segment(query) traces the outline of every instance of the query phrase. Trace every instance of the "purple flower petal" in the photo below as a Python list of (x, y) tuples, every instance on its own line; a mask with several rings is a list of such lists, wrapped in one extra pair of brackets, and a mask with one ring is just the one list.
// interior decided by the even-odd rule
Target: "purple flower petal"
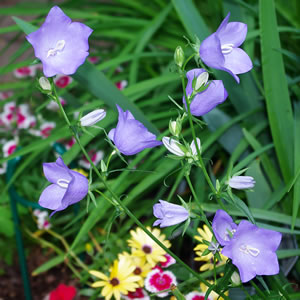
[(167, 202), (163, 200), (159, 200), (160, 203), (155, 204), (153, 207), (153, 215), (159, 219), (155, 221), (153, 225), (154, 226), (160, 225), (161, 228), (170, 226), (178, 224), (182, 222), (183, 222), (189, 218), (189, 213), (184, 207)]
[(64, 179), (70, 181), (72, 178), (67, 167), (55, 162), (56, 163), (43, 163), (43, 168), (44, 174), (48, 181), (52, 183), (56, 183), (59, 179)]
[(247, 25), (240, 22), (228, 22), (230, 16), (230, 12), (223, 21), (216, 32), (212, 34), (203, 41), (200, 46), (199, 53), (202, 60), (205, 64), (212, 68), (219, 69), (227, 72), (234, 77), (234, 78), (239, 84), (239, 77), (235, 74), (241, 74), (247, 72), (252, 69), (253, 65), (249, 57), (242, 49), (238, 48), (245, 40), (247, 32)]
[(197, 94), (192, 101), (190, 106), (191, 114), (195, 116), (201, 116), (207, 113), (213, 109), (218, 105), (224, 102), (227, 98), (228, 94), (221, 80), (214, 80), (212, 81), (211, 81), (208, 88), (202, 92)]
[(78, 202), (84, 198), (88, 192), (88, 182), (87, 178), (83, 175), (75, 171), (70, 170), (71, 173), (73, 177), (73, 180), (69, 183), (67, 191), (64, 196), (63, 200), (62, 201), (62, 205), (67, 207), (68, 206)]
[(35, 56), (41, 60), (43, 65), (43, 72), (46, 77), (51, 77), (60, 74), (69, 75), (75, 73), (78, 67), (83, 64), (88, 54), (89, 45), (88, 44), (88, 38), (92, 31), (89, 27), (81, 23), (77, 22), (72, 23), (71, 19), (63, 13), (63, 12), (59, 7), (55, 6), (50, 11), (43, 25), (36, 31), (30, 34), (25, 38), (33, 45)]
[(112, 131), (110, 131), (109, 136), (113, 141), (118, 150), (125, 155), (133, 155), (147, 148), (155, 147), (162, 144), (161, 142), (156, 140), (156, 136), (147, 130), (143, 124), (137, 120), (135, 120), (133, 116), (129, 111), (124, 112), (117, 104), (119, 115), (117, 127)]
[(245, 73), (251, 70), (253, 67), (251, 60), (245, 51), (239, 48), (233, 48), (231, 53), (225, 56), (225, 62), (224, 67), (227, 69), (231, 70), (234, 74), (238, 74)]
[(231, 217), (223, 210), (217, 210), (212, 223), (213, 232), (214, 232), (216, 238), (220, 245), (224, 246), (229, 244), (231, 239), (229, 232), (233, 233), (231, 234), (233, 235), (236, 230), (237, 226), (233, 221)]
[(243, 220), (239, 224), (235, 233), (229, 244), (224, 247), (222, 251), (222, 254), (232, 259), (232, 263), (239, 269), (241, 280), (242, 282), (246, 282), (258, 275), (276, 275), (279, 271), (278, 259), (275, 252), (279, 245), (282, 237), (281, 233), (271, 230), (260, 228), (247, 221)]
[(51, 184), (50, 186), (46, 187), (40, 196), (39, 201), (39, 205), (45, 208), (51, 209), (52, 210), (56, 210), (61, 207), (62, 203), (62, 200), (66, 192), (66, 190), (55, 184)]

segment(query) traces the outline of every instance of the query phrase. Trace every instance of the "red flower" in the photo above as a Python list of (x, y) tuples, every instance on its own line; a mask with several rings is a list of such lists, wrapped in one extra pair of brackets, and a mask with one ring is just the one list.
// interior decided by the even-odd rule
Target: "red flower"
[(76, 291), (75, 287), (71, 286), (63, 285), (65, 284), (60, 284), (57, 288), (50, 293), (50, 295), (49, 300), (73, 300), (76, 295)]

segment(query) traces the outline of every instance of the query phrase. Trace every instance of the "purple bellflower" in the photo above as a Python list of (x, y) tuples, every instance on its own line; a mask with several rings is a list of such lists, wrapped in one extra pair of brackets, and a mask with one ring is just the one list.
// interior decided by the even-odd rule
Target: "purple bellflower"
[(201, 60), (209, 67), (222, 70), (227, 72), (233, 76), (235, 80), (239, 83), (239, 77), (235, 74), (241, 74), (247, 72), (252, 69), (253, 66), (250, 57), (239, 47), (244, 41), (247, 34), (247, 25), (240, 22), (232, 22), (228, 23), (230, 12), (222, 22), (216, 32), (212, 34), (201, 43), (199, 52)]
[(58, 211), (65, 210), (68, 206), (80, 201), (87, 195), (88, 191), (88, 181), (86, 177), (79, 173), (75, 171), (69, 169), (64, 163), (60, 156), (55, 163), (43, 163), (43, 168), (44, 174), (48, 181), (52, 183), (52, 184), (45, 188), (41, 195), (39, 199), (39, 204), (43, 207), (49, 209), (54, 210), (53, 214)]
[(161, 142), (156, 140), (156, 136), (147, 130), (143, 124), (134, 118), (130, 111), (124, 112), (117, 104), (117, 108), (119, 113), (117, 128), (111, 129), (108, 135), (115, 145), (120, 152), (125, 155), (133, 155), (147, 148), (150, 148), (158, 146), (162, 144)]
[(229, 244), (232, 236), (236, 230), (237, 226), (233, 221), (233, 219), (223, 210), (218, 209), (220, 210), (217, 210), (212, 223), (213, 232), (214, 232), (216, 238), (220, 245), (224, 246)]
[[(212, 80), (207, 88), (201, 92), (197, 93), (193, 96), (192, 95), (192, 100), (190, 104), (190, 110), (192, 115), (197, 116), (201, 116), (207, 113), (226, 100), (228, 94), (221, 80)], [(196, 79), (196, 90), (203, 86), (207, 85), (208, 75), (205, 69), (194, 69), (187, 72), (186, 77), (187, 75), (188, 82), (186, 88), (186, 92), (188, 98), (194, 93), (192, 83), (195, 77)], [(183, 101), (186, 106), (185, 98), (183, 95)]]
[(222, 250), (222, 254), (231, 259), (233, 264), (238, 268), (242, 282), (245, 283), (252, 279), (257, 275), (274, 275), (279, 273), (279, 265), (276, 251), (281, 241), (282, 234), (276, 231), (259, 228), (248, 221), (242, 220), (238, 226), (231, 240)]
[(36, 57), (40, 59), (43, 65), (43, 72), (46, 77), (51, 77), (60, 74), (70, 75), (75, 73), (78, 67), (83, 64), (86, 58), (89, 54), (88, 38), (93, 30), (84, 24), (77, 22), (72, 22), (70, 18), (64, 14), (62, 10), (58, 6), (54, 6), (48, 14), (45, 21), (38, 30), (29, 34), (26, 38), (32, 45), (34, 49)]
[(153, 213), (156, 218), (158, 218), (159, 219), (154, 222), (153, 226), (158, 226), (159, 224), (161, 228), (171, 226), (183, 222), (189, 218), (189, 213), (187, 209), (186, 209), (182, 206), (174, 204), (168, 202), (163, 200), (159, 200), (160, 203), (155, 204), (153, 207)]
[(240, 189), (250, 189), (254, 187), (256, 182), (253, 177), (249, 176), (233, 176), (233, 177), (229, 179), (228, 184), (231, 188), (242, 190)]

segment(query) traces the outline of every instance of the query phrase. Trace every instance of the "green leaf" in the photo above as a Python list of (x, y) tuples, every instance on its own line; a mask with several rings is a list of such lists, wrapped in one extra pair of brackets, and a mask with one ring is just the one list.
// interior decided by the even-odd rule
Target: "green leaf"
[[(295, 137), (294, 135), (295, 143), (295, 147), (294, 152), (295, 158), (294, 156), (295, 164), (295, 176), (297, 176), (297, 172), (300, 167), (300, 136), (298, 131), (300, 127), (300, 105), (298, 102), (295, 106), (295, 124), (294, 129)], [(295, 221), (297, 217), (299, 209), (300, 201), (300, 178), (299, 175), (294, 184), (294, 189), (293, 200), (292, 219), (291, 228), (293, 229), (295, 225)]]
[(260, 0), (259, 5), (260, 8), (259, 13), (260, 26), (261, 44), (263, 79), (265, 92), (267, 111), (270, 124), (271, 133), (274, 141), (275, 148), (280, 166), (285, 182), (288, 182), (293, 173), (294, 149), (294, 128), (292, 110), (288, 89), (288, 85), (283, 62), (282, 54), (277, 50), (281, 48), (278, 31), (276, 30), (277, 26), (275, 8), (273, 0)]

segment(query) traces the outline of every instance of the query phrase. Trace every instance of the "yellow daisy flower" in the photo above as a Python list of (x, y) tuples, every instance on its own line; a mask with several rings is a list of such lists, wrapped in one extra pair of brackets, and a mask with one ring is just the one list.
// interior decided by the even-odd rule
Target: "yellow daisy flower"
[(146, 278), (148, 274), (152, 269), (151, 265), (145, 261), (145, 259), (141, 257), (134, 256), (132, 255), (127, 252), (122, 252), (124, 253), (119, 254), (118, 258), (121, 259), (123, 256), (130, 260), (135, 267), (134, 272), (133, 270), (133, 275), (137, 275), (141, 277), (141, 279), (137, 282), (141, 288), (142, 287), (144, 286), (144, 278)]
[[(220, 297), (220, 295), (213, 291), (211, 291), (209, 295), (209, 297), (213, 299), (214, 300), (224, 300), (224, 298), (222, 297)], [(203, 293), (207, 293), (205, 292), (209, 289), (208, 288), (204, 283), (200, 283), (200, 288)], [(229, 295), (229, 293), (227, 290), (224, 294), (227, 296)], [(213, 284), (213, 281), (207, 281), (211, 284)]]
[[(167, 259), (163, 256), (167, 253), (147, 235), (141, 228), (137, 228), (136, 231), (130, 230), (131, 237), (128, 241), (129, 246), (132, 248), (132, 255), (139, 257), (143, 259), (150, 264), (151, 267), (154, 267), (158, 262), (162, 261), (163, 263)], [(165, 239), (165, 235), (161, 234), (160, 230), (156, 228), (152, 230), (149, 226), (147, 229), (162, 243), (168, 248), (172, 246), (169, 241)]]
[[(205, 243), (203, 242), (206, 241), (210, 243), (212, 242), (213, 235), (208, 226), (204, 224), (203, 229), (199, 228), (197, 230), (200, 236), (195, 236), (194, 238), (200, 242), (194, 249), (194, 250), (199, 257), (195, 257), (195, 261), (201, 261), (206, 262), (205, 264), (201, 265), (200, 269), (201, 273), (202, 271), (211, 270), (215, 267), (213, 262), (214, 256), (212, 252), (210, 252), (206, 255), (202, 256), (203, 252), (208, 249), (209, 246)], [(225, 264), (227, 260), (227, 257), (226, 257), (220, 253), (221, 261), (216, 262), (216, 266), (219, 266)]]
[(121, 300), (121, 294), (127, 295), (129, 291), (132, 292), (136, 290), (140, 286), (136, 283), (140, 281), (141, 277), (133, 274), (136, 266), (132, 265), (130, 260), (122, 256), (119, 260), (115, 260), (113, 265), (110, 269), (110, 277), (107, 276), (101, 272), (93, 270), (89, 272), (91, 274), (101, 279), (102, 280), (94, 282), (91, 286), (95, 288), (99, 287), (103, 287), (101, 293), (102, 296), (107, 300), (111, 299), (112, 295), (117, 300)]

